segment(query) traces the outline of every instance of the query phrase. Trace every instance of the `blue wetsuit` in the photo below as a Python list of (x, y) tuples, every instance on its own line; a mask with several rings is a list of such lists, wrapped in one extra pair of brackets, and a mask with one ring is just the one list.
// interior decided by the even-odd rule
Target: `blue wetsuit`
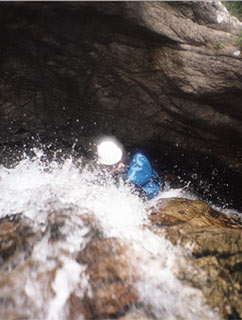
[(129, 166), (128, 172), (126, 178), (133, 183), (140, 189), (145, 193), (147, 199), (149, 200), (157, 196), (161, 188), (162, 184), (162, 182), (158, 174), (155, 170), (153, 170), (150, 163), (148, 159), (144, 154), (140, 153), (136, 153), (133, 157)]

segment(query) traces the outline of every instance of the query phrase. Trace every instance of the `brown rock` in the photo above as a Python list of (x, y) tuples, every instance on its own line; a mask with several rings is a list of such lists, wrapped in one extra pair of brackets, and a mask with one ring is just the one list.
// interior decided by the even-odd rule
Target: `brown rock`
[(2, 261), (3, 261), (13, 254), (16, 249), (16, 248), (18, 245), (19, 240), (18, 235), (16, 231), (17, 228), (10, 222), (5, 222), (1, 224), (0, 225), (0, 256)]
[(87, 246), (83, 253), (79, 254), (78, 261), (87, 265), (86, 273), (90, 280), (92, 291), (91, 295), (86, 295), (83, 303), (85, 311), (88, 315), (87, 319), (99, 319), (120, 314), (121, 314), (133, 304), (137, 300), (137, 296), (135, 290), (132, 286), (132, 281), (135, 279), (134, 272), (128, 263), (129, 259), (127, 255), (129, 250), (127, 246), (121, 243), (116, 239), (105, 239), (101, 240), (95, 240)]
[[(135, 311), (126, 312), (128, 313), (124, 315), (116, 319), (121, 320), (150, 320), (153, 318), (150, 318), (143, 313), (143, 312), (139, 310), (133, 310)], [(109, 320), (108, 318), (107, 320)]]
[(170, 198), (160, 201), (158, 206), (152, 210), (149, 217), (151, 221), (158, 229), (154, 229), (154, 231), (162, 234), (174, 244), (179, 245), (187, 251), (186, 259), (187, 265), (181, 268), (177, 275), (179, 279), (193, 287), (200, 288), (212, 308), (218, 308), (220, 314), (222, 318), (229, 318), (236, 319), (242, 317), (242, 305), (238, 302), (242, 300), (242, 275), (241, 271), (242, 261), (242, 228), (241, 221), (237, 216), (221, 213), (213, 209), (203, 202), (191, 200)]
[(0, 221), (0, 268), (4, 270), (8, 269), (12, 269), (25, 260), (31, 253), (33, 246), (40, 238), (40, 232), (34, 230), (31, 225), (30, 221), (28, 219), (20, 218), (17, 214), (15, 218), (14, 214), (13, 216), (8, 216)]
[(154, 224), (162, 226), (167, 224), (169, 225), (186, 223), (186, 224), (198, 227), (219, 226), (229, 228), (235, 228), (242, 229), (242, 224), (236, 216), (225, 214), (214, 209), (204, 202), (197, 200), (191, 200), (179, 198), (169, 198), (167, 199), (161, 199), (158, 203), (156, 207), (151, 209), (149, 218)]
[[(46, 267), (42, 260), (35, 260), (31, 250), (41, 237), (38, 233), (34, 233), (30, 223), (21, 218), (17, 222), (7, 218), (0, 223), (0, 243), (1, 253), (4, 258), (2, 267), (0, 271), (0, 318), (7, 319), (21, 318), (38, 319), (44, 305), (32, 303), (32, 293), (37, 290), (44, 301), (52, 302), (58, 292), (54, 284), (65, 264), (63, 257), (70, 261), (74, 259), (83, 266), (80, 276), (80, 281), (75, 284), (70, 292), (70, 296), (65, 303), (64, 307), (67, 320), (92, 319), (149, 320), (154, 318), (151, 310), (142, 304), (134, 287), (140, 276), (131, 260), (139, 261), (137, 254), (133, 252), (132, 245), (115, 238), (104, 238), (102, 232), (97, 232), (99, 227), (94, 215), (86, 210), (83, 215), (71, 216), (76, 208), (71, 208), (59, 212), (53, 211), (48, 215), (49, 227), (45, 233), (44, 250), (46, 245), (49, 251)], [(241, 272), (242, 258), (241, 250), (242, 244), (242, 230), (240, 220), (234, 216), (220, 213), (201, 201), (173, 198), (160, 200), (156, 207), (151, 209), (149, 216), (151, 223), (151, 228), (157, 235), (166, 236), (172, 243), (180, 246), (184, 252), (185, 265), (181, 262), (180, 269), (176, 271), (179, 279), (187, 285), (201, 290), (206, 298), (210, 308), (218, 308), (221, 318), (228, 319), (240, 318), (242, 314), (240, 302), (242, 298), (242, 276)], [(65, 247), (63, 251), (61, 244), (65, 243), (67, 230), (72, 230), (76, 227), (81, 228), (90, 226), (90, 232), (85, 235), (90, 240), (83, 251), (69, 252)], [(12, 260), (15, 267), (9, 267)]]

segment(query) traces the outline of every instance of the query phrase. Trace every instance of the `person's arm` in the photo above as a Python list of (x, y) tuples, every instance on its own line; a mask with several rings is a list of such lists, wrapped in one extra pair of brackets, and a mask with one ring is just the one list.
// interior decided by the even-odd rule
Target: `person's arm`
[(111, 171), (113, 173), (117, 173), (120, 169), (125, 168), (125, 164), (121, 162), (120, 162), (117, 167), (112, 168)]

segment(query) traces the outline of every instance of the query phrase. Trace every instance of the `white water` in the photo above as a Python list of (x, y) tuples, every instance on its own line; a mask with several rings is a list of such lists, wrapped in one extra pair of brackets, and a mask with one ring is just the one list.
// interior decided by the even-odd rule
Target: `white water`
[[(48, 242), (48, 234), (35, 244), (31, 256), (31, 263), (26, 264), (9, 274), (9, 282), (0, 293), (0, 298), (10, 295), (15, 302), (11, 305), (0, 309), (0, 318), (7, 319), (6, 314), (20, 315), (33, 320), (63, 320), (70, 319), (68, 300), (73, 292), (81, 298), (84, 294), (93, 295), (92, 288), (85, 271), (87, 266), (77, 263), (74, 257), (76, 252), (83, 250), (90, 239), (90, 227), (84, 224), (81, 218), (83, 214), (91, 212), (98, 221), (100, 231), (108, 238), (115, 237), (132, 244), (133, 254), (130, 258), (130, 266), (135, 266), (138, 280), (133, 285), (139, 294), (139, 305), (143, 306), (144, 312), (148, 313), (151, 319), (173, 320), (178, 319), (195, 320), (206, 319), (218, 319), (217, 315), (211, 311), (205, 306), (202, 294), (199, 290), (183, 285), (176, 277), (177, 268), (183, 263), (183, 254), (189, 254), (189, 247), (185, 253), (181, 248), (174, 246), (163, 237), (157, 236), (143, 225), (148, 225), (147, 214), (147, 208), (155, 204), (157, 199), (145, 204), (135, 195), (131, 193), (129, 188), (121, 184), (118, 189), (108, 175), (101, 175), (100, 171), (82, 167), (81, 160), (77, 166), (71, 158), (66, 160), (60, 165), (56, 160), (45, 164), (41, 160), (42, 151), (36, 150), (36, 157), (32, 160), (27, 157), (12, 169), (0, 168), (0, 217), (12, 214), (21, 213), (32, 221), (36, 231), (46, 231), (49, 224), (60, 220), (63, 224), (61, 231), (65, 236), (65, 240)], [(184, 191), (171, 189), (163, 192), (160, 197), (167, 197), (182, 196)], [(0, 285), (6, 275), (0, 273)], [(77, 319), (86, 319), (81, 316)]]

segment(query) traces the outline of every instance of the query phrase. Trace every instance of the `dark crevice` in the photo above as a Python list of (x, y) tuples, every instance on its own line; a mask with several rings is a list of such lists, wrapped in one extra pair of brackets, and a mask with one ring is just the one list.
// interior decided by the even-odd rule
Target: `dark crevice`
[[(242, 254), (242, 251), (237, 251), (236, 253), (226, 252), (221, 252), (223, 253), (216, 251), (212, 251), (206, 250), (208, 251), (203, 251), (198, 253), (194, 252), (196, 253), (193, 252), (193, 256), (197, 259), (203, 258), (205, 257), (209, 257), (216, 256), (217, 259), (225, 259)], [(234, 265), (233, 270), (236, 271), (240, 266), (241, 268), (241, 263), (239, 263)], [(235, 266), (235, 270), (234, 268)]]

